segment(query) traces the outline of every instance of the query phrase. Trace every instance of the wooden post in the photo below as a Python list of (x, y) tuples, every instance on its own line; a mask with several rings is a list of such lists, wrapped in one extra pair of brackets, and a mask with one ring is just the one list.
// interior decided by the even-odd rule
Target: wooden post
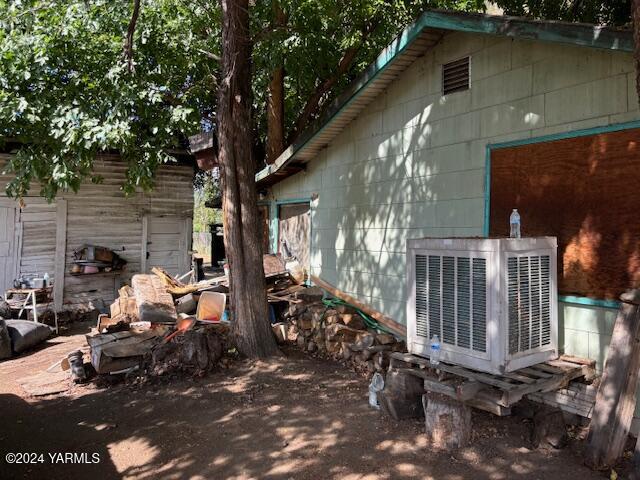
[(433, 392), (428, 392), (422, 396), (425, 419), (425, 431), (432, 450), (452, 450), (466, 446), (471, 437), (472, 425), (471, 407), (442, 394)]
[(633, 480), (640, 480), (640, 433), (636, 443), (635, 451), (633, 459), (633, 468), (630, 479)]
[(58, 312), (62, 310), (64, 297), (64, 289), (66, 265), (66, 255), (67, 219), (67, 200), (59, 198), (56, 202), (56, 238), (55, 257), (53, 294), (55, 311)]
[(605, 469), (611, 467), (622, 454), (632, 421), (636, 403), (636, 395), (640, 365), (640, 290), (631, 290), (620, 297), (622, 303), (619, 310), (605, 364), (601, 382), (597, 395), (590, 427), (585, 461), (587, 465), (594, 469)]

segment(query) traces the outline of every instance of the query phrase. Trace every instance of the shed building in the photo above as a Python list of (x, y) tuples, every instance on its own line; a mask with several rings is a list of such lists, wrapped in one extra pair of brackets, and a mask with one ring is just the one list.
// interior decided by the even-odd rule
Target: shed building
[(596, 359), (602, 368), (616, 315), (618, 295), (627, 288), (640, 286), (640, 200), (634, 191), (640, 159), (640, 118), (630, 31), (579, 24), (545, 22), (490, 15), (427, 11), (382, 51), (374, 63), (341, 95), (302, 137), (255, 177), (259, 187), (265, 192), (270, 212), (271, 249), (280, 250), (281, 213), (293, 205), (307, 208), (310, 216), (309, 265), (311, 272), (403, 323), (406, 305), (405, 244), (410, 238), (508, 235), (510, 209), (519, 208), (524, 236), (550, 235), (558, 237), (560, 347), (567, 353)]
[[(172, 274), (184, 273), (190, 269), (193, 207), (193, 166), (182, 164), (167, 164), (158, 168), (155, 178), (155, 188), (150, 192), (139, 192), (127, 198), (119, 187), (124, 183), (127, 166), (117, 155), (100, 155), (94, 163), (94, 173), (101, 176), (103, 181), (97, 184), (86, 181), (76, 194), (61, 192), (51, 204), (39, 196), (39, 188), (35, 184), (21, 204), (4, 196), (4, 189), (11, 176), (0, 174), (0, 188), (3, 193), (0, 197), (0, 288), (2, 294), (13, 285), (14, 279), (27, 275), (48, 273), (54, 281), (54, 301), (56, 310), (60, 311), (78, 305), (108, 306), (118, 295), (117, 290), (130, 279), (133, 274), (147, 271), (153, 266), (163, 267)], [(83, 245), (101, 246), (112, 250), (127, 262), (124, 270), (81, 275), (71, 274), (74, 258), (74, 251)], [(0, 154), (0, 172), (9, 157)]]

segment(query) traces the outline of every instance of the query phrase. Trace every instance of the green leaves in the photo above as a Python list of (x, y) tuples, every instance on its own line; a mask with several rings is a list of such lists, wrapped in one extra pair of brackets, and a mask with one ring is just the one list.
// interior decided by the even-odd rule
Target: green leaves
[(126, 2), (70, 0), (0, 2), (0, 136), (20, 142), (16, 158), (6, 167), (15, 177), (6, 192), (17, 197), (26, 195), (31, 181), (38, 181), (42, 187), (39, 193), (50, 199), (60, 190), (76, 190), (84, 179), (90, 177), (93, 161), (100, 152), (119, 151), (130, 166), (124, 192), (131, 193), (138, 188), (147, 189), (153, 187), (153, 175), (158, 165), (173, 160), (165, 151), (185, 146), (185, 137), (198, 131), (202, 118), (212, 111), (210, 79), (218, 67), (210, 61), (193, 61), (201, 56), (196, 49), (216, 50), (217, 36), (195, 36), (191, 28), (202, 28), (204, 13), (200, 7), (178, 0), (149, 0), (144, 2), (134, 39), (135, 74), (130, 74), (125, 67), (123, 57), (123, 42), (132, 7)]
[[(118, 151), (129, 166), (124, 193), (153, 187), (153, 174), (159, 165), (173, 160), (167, 150), (186, 147), (186, 137), (200, 130), (201, 125), (214, 126), (219, 71), (220, 11), (216, 0), (143, 0), (134, 36), (133, 49), (134, 72), (126, 68), (123, 52), (125, 34), (131, 15), (133, 2), (106, 0), (0, 0), (0, 138), (9, 139), (18, 153), (5, 168), (15, 176), (6, 191), (14, 197), (25, 196), (32, 181), (40, 183), (40, 193), (51, 200), (60, 190), (76, 190), (86, 178), (94, 181), (92, 165), (98, 153)], [(258, 141), (265, 141), (267, 88), (273, 69), (283, 65), (285, 73), (285, 130), (291, 132), (306, 103), (335, 72), (346, 52), (355, 53), (351, 64), (320, 97), (320, 108), (337, 96), (399, 32), (426, 8), (445, 8), (463, 10), (484, 10), (483, 0), (278, 0), (285, 18), (276, 19), (273, 0), (256, 0), (252, 7), (254, 120)], [(628, 2), (585, 1), (580, 9), (569, 8), (572, 3), (547, 0), (499, 1), (511, 13), (564, 19), (623, 23), (629, 20)]]

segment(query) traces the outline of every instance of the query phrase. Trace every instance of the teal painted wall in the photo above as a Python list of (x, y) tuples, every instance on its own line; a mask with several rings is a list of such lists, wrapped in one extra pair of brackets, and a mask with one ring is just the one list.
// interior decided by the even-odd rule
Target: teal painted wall
[[(405, 319), (405, 240), (425, 236), (482, 236), (485, 207), (485, 162), (487, 145), (640, 120), (632, 54), (518, 40), (479, 34), (457, 33), (449, 35), (406, 70), (300, 173), (273, 186), (270, 198), (281, 199), (317, 196), (312, 205), (312, 272), (404, 323)], [(561, 339), (568, 353), (587, 354), (601, 362), (605, 356), (615, 310), (561, 303)], [(441, 95), (441, 64), (471, 55), (471, 89), (445, 96)]]

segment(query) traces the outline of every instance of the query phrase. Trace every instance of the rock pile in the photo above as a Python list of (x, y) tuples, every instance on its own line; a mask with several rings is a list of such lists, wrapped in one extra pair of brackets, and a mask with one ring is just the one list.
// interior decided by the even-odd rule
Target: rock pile
[(371, 374), (377, 371), (386, 371), (389, 364), (389, 354), (394, 351), (406, 351), (405, 343), (389, 333), (383, 333), (367, 326), (364, 318), (352, 307), (345, 305), (327, 306), (322, 301), (323, 293), (321, 289), (314, 287), (295, 294), (294, 302), (284, 311), (284, 315), (287, 340), (294, 342), (303, 350), (311, 353), (317, 352), (351, 364), (356, 370)]

